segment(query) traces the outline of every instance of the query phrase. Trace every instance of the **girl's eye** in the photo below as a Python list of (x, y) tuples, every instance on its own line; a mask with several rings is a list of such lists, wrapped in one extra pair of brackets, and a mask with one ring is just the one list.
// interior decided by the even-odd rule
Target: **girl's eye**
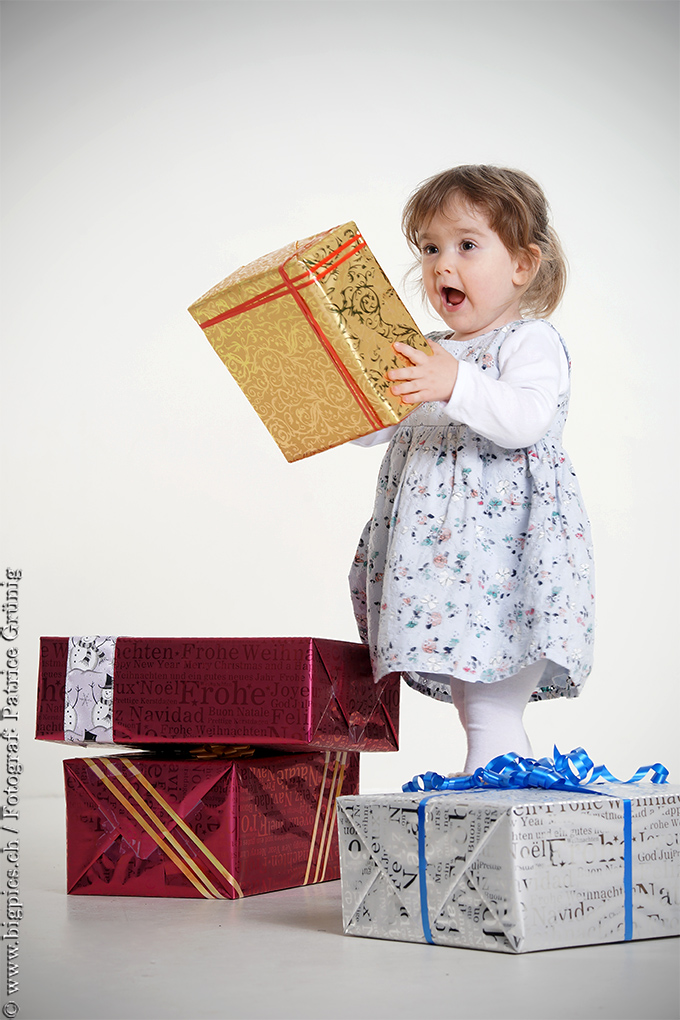
[(473, 250), (476, 246), (474, 242), (467, 240), (461, 243), (461, 247), (463, 251), (469, 251)]
[(437, 247), (433, 244), (425, 244), (422, 249), (422, 255), (435, 255), (438, 251)]

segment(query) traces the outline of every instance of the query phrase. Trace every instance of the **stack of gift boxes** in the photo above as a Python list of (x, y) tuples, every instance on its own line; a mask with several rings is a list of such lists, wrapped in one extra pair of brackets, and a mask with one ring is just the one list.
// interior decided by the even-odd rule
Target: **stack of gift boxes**
[(67, 807), (67, 882), (69, 893), (232, 898), (339, 878), (335, 801), (340, 794), (359, 792), (359, 752), (398, 749), (398, 677), (374, 685), (367, 649), (362, 644), (307, 638), (230, 639), (97, 637), (41, 638), (37, 738), (94, 745), (124, 745), (145, 751), (118, 756), (80, 757), (64, 761)]
[[(66, 760), (68, 889), (74, 893), (233, 897), (339, 878), (335, 804), (339, 794), (359, 792), (359, 752), (397, 750), (399, 677), (374, 683), (365, 645), (318, 639), (142, 639), (101, 637), (42, 638), (37, 734), (42, 739), (143, 748), (139, 754)], [(398, 338), (429, 349), (353, 222), (292, 244), (237, 271), (198, 300), (190, 311), (291, 462), (401, 420), (406, 410), (390, 392), (385, 372), (399, 363), (391, 345)], [(290, 399), (290, 378), (296, 378), (295, 399)]]
[[(342, 868), (344, 925), (347, 934), (514, 952), (677, 934), (679, 930), (680, 787), (598, 785), (596, 790), (492, 790), (359, 796), (359, 752), (398, 749), (399, 678), (391, 675), (375, 685), (364, 645), (317, 639), (42, 638), (37, 736), (44, 739), (130, 746), (144, 751), (115, 757), (79, 758), (65, 762), (68, 834), (68, 889), (74, 893), (235, 897), (338, 878)], [(400, 363), (391, 345), (398, 339), (430, 351), (353, 222), (283, 248), (237, 271), (188, 309), (290, 462), (399, 422), (408, 410), (391, 394), (385, 372)], [(289, 378), (296, 379), (295, 400), (290, 400)]]

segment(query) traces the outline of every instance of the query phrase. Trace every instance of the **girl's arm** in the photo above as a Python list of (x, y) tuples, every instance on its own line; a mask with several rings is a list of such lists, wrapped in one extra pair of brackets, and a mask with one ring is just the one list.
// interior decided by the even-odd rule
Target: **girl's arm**
[[(448, 359), (455, 363), (455, 380), (448, 395), (424, 397), (418, 399), (437, 399), (446, 403), (445, 412), (454, 420), (465, 424), (503, 448), (514, 449), (532, 445), (541, 439), (553, 421), (560, 400), (569, 390), (569, 371), (565, 352), (557, 333), (548, 323), (538, 320), (523, 324), (505, 340), (499, 351), (500, 378), (490, 378), (481, 366), (457, 360), (441, 348), (442, 358), (435, 348), (435, 357), (429, 359), (428, 372), (438, 363), (448, 369)], [(443, 375), (444, 390), (453, 371)]]

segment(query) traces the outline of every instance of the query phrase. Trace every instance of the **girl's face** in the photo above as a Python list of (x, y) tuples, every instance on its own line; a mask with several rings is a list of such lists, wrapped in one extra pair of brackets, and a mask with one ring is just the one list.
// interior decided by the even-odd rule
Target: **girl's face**
[(436, 213), (419, 234), (423, 281), (427, 296), (434, 310), (455, 333), (456, 340), (470, 339), (520, 318), (520, 300), (536, 271), (527, 255), (512, 256), (496, 233), (489, 226), (486, 215), (481, 209), (470, 206), (454, 196), (441, 213)]

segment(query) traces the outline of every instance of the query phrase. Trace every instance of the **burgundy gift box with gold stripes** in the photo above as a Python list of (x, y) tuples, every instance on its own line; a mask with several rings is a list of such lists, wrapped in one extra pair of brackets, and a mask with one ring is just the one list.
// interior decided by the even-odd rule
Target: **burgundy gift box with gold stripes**
[(65, 760), (64, 764), (67, 814), (67, 892), (78, 894), (216, 898), (230, 899), (339, 878), (335, 801), (340, 793), (359, 793), (359, 754), (331, 751), (276, 755), (259, 752), (248, 758), (158, 756), (154, 753)]
[(386, 371), (407, 364), (391, 347), (396, 340), (406, 342), (430, 354), (430, 348), (376, 260), (353, 221), (289, 245), (240, 268), (193, 303), (188, 309), (289, 461), (291, 462), (399, 422), (412, 409), (390, 392)]

